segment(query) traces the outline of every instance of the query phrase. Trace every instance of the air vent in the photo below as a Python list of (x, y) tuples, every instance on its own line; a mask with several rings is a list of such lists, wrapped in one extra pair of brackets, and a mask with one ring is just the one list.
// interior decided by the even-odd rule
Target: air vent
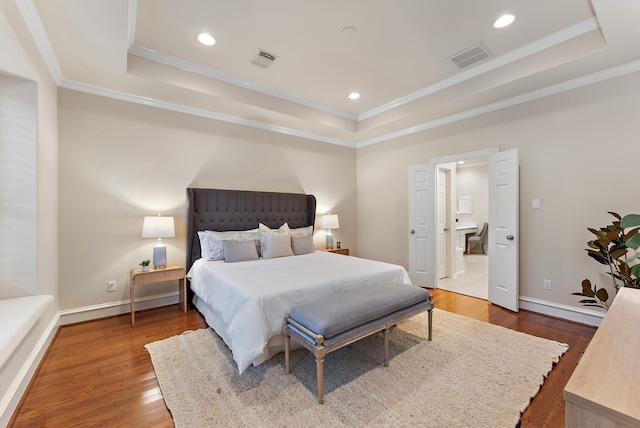
[(471, 65), (481, 61), (492, 56), (484, 44), (481, 42), (477, 44), (460, 52), (449, 58), (449, 60), (455, 64), (458, 68), (463, 69)]
[(251, 63), (261, 68), (266, 69), (271, 63), (277, 59), (277, 56), (263, 50), (259, 50), (259, 53), (254, 58)]

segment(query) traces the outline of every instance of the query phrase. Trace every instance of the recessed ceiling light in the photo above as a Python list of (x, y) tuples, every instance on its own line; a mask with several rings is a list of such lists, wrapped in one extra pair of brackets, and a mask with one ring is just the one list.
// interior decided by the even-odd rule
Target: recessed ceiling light
[(496, 28), (503, 28), (509, 25), (514, 22), (515, 18), (515, 16), (511, 14), (504, 14), (494, 22), (493, 26)]
[(215, 45), (216, 41), (216, 40), (212, 35), (202, 32), (204, 33), (200, 33), (197, 37), (198, 41), (204, 45), (210, 46)]
[(354, 100), (358, 99), (360, 96), (360, 94), (356, 92), (351, 92), (353, 93), (350, 93), (348, 97), (350, 98), (348, 99)]

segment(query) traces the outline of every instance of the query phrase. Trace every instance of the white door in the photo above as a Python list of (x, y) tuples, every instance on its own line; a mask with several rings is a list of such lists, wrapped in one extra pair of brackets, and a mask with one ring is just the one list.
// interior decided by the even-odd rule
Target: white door
[(425, 287), (436, 287), (435, 234), (435, 225), (434, 221), (435, 209), (435, 196), (433, 190), (435, 186), (435, 167), (432, 163), (427, 165), (410, 165), (409, 171), (409, 274), (413, 284)]
[(437, 219), (436, 233), (438, 238), (437, 243), (438, 279), (446, 278), (447, 274), (447, 228), (447, 211), (448, 207), (447, 200), (447, 171), (441, 168), (438, 168), (437, 181), (437, 199), (436, 203)]
[(516, 312), (519, 308), (518, 267), (518, 243), (519, 239), (518, 228), (519, 184), (518, 149), (503, 152), (499, 152), (489, 156), (489, 229), (488, 244), (489, 260), (488, 297), (490, 302)]

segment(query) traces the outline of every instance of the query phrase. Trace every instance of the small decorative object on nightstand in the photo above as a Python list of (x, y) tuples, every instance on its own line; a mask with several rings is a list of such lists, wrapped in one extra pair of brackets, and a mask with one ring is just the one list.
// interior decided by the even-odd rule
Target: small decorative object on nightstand
[(142, 272), (146, 272), (150, 270), (149, 269), (150, 260), (146, 259), (148, 260), (143, 260), (139, 265), (141, 266), (141, 270)]
[(174, 280), (178, 280), (179, 290), (179, 307), (182, 311), (187, 312), (187, 296), (185, 280), (185, 269), (181, 266), (177, 264), (168, 264), (164, 269), (158, 270), (142, 271), (142, 268), (135, 268), (130, 271), (130, 298), (131, 320), (131, 325), (135, 324), (135, 287), (141, 285), (154, 284)]

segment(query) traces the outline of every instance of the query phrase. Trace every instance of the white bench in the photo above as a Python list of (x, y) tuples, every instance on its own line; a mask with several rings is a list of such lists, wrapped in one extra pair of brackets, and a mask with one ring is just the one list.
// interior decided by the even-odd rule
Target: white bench
[(0, 299), (0, 368), (4, 365), (32, 328), (36, 323), (47, 307), (53, 300), (53, 296), (49, 295), (37, 295), (24, 297), (4, 299)]
[(290, 342), (292, 338), (313, 353), (316, 359), (317, 377), (317, 393), (318, 403), (322, 404), (324, 400), (323, 375), (324, 358), (326, 354), (380, 331), (384, 331), (384, 365), (388, 366), (389, 340), (388, 336), (389, 329), (399, 322), (428, 310), (428, 340), (432, 340), (432, 313), (433, 305), (430, 294), (427, 290), (409, 284), (397, 283), (387, 283), (385, 284), (365, 287), (349, 292), (337, 294), (292, 308), (286, 322), (284, 329), (285, 347), (285, 373), (290, 374)]

